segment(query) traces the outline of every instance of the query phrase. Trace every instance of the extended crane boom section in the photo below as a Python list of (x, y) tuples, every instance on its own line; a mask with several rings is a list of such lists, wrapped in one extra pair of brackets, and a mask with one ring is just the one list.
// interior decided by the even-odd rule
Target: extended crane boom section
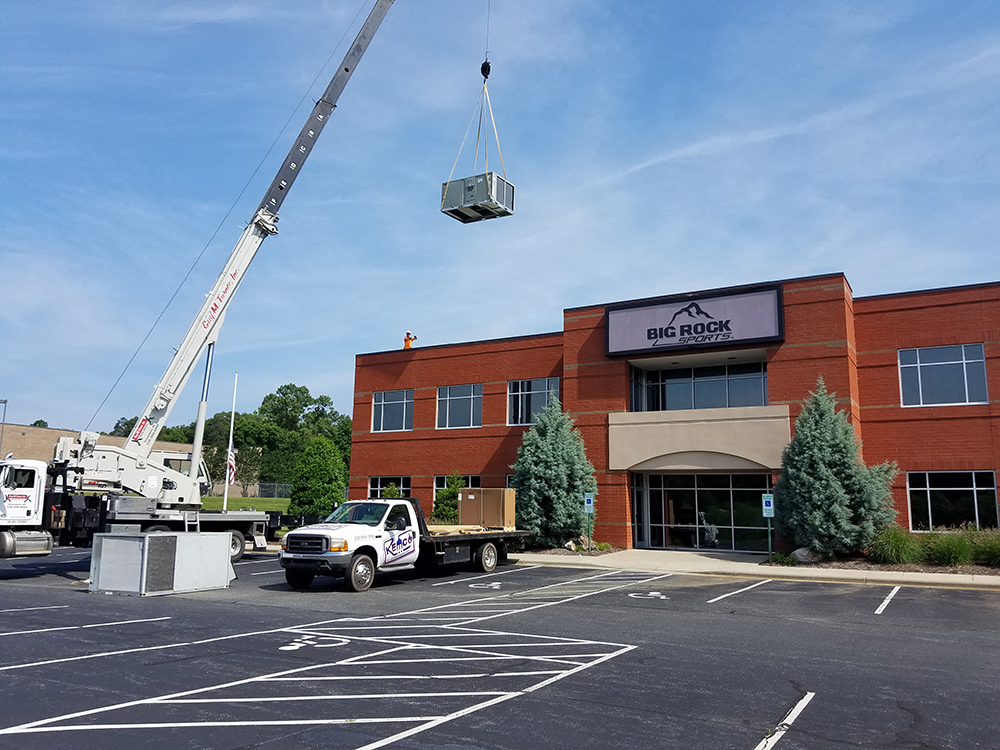
[(141, 458), (147, 457), (175, 402), (208, 344), (215, 339), (225, 312), (263, 240), (269, 235), (277, 233), (277, 212), (330, 116), (343, 90), (394, 0), (378, 0), (320, 100), (316, 104), (249, 224), (239, 241), (179, 348), (140, 416), (125, 446), (125, 450)]

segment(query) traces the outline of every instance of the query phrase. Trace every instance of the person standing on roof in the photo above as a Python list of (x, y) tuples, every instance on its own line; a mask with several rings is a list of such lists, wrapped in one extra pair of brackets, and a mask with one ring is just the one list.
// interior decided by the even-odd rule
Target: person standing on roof
[(412, 342), (418, 338), (410, 333), (412, 332), (407, 329), (404, 339), (404, 349), (407, 350), (412, 348)]

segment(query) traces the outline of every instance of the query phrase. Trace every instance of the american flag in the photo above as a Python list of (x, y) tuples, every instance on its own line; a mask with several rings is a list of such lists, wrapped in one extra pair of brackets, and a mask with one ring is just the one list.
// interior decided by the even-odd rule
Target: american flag
[(235, 452), (233, 446), (231, 444), (228, 452), (228, 484), (232, 486), (235, 482), (236, 465), (235, 458)]

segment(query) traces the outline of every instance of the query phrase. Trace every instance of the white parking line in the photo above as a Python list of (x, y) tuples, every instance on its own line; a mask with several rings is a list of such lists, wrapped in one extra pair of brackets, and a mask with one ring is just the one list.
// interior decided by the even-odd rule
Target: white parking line
[(900, 586), (895, 586), (875, 611), (876, 615), (882, 614), (891, 600), (900, 589)]
[(725, 598), (747, 591), (772, 581), (774, 579), (767, 579), (741, 589), (728, 593), (707, 601), (706, 603), (714, 603)]
[(259, 560), (251, 560), (234, 563), (234, 566), (269, 563), (275, 562), (276, 558), (272, 557), (268, 557), (270, 558)]
[(68, 608), (69, 605), (55, 605), (51, 606), (45, 606), (21, 608), (7, 609), (0, 610), (0, 613), (20, 612), (27, 611), (46, 610), (53, 609)]
[(529, 567), (517, 568), (501, 572), (485, 574), (477, 576), (465, 577), (459, 579), (435, 583), (431, 586), (437, 586), (450, 585), (478, 579), (508, 574), (508, 573), (524, 571), (535, 569), (542, 566), (527, 566)]
[(267, 575), (279, 573), (283, 573), (285, 569), (280, 569), (276, 570), (256, 572), (249, 574), (252, 576)]
[(87, 625), (67, 626), (56, 627), (22, 631), (0, 632), (0, 637), (6, 636), (53, 632), (77, 629), (83, 629), (121, 625), (161, 621), (172, 619), (170, 616), (163, 617), (133, 620), (91, 624)]
[(812, 692), (808, 692), (784, 718), (781, 723), (777, 726), (774, 734), (763, 739), (753, 750), (768, 750), (774, 746), (816, 694)]

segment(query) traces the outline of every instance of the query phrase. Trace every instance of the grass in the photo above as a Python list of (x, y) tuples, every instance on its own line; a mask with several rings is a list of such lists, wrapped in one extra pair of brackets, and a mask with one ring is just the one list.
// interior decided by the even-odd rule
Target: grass
[(923, 560), (925, 553), (924, 546), (919, 539), (909, 532), (895, 525), (891, 525), (879, 531), (869, 550), (869, 556), (873, 561), (883, 564), (894, 564), (917, 563)]
[[(253, 509), (260, 511), (279, 511), (287, 514), (290, 498), (255, 498), (229, 497), (227, 506), (228, 510), (238, 510), (242, 508)], [(222, 510), (223, 497), (202, 497), (203, 510)]]

